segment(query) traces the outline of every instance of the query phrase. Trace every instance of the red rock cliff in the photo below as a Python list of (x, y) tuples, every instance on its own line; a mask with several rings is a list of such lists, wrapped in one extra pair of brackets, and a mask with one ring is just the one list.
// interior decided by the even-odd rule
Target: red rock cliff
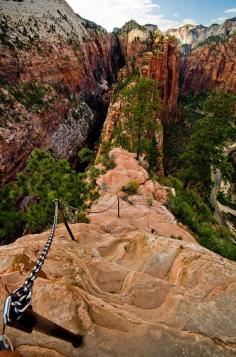
[(127, 34), (123, 34), (119, 36), (122, 52), (129, 70), (130, 71), (136, 67), (143, 76), (157, 80), (160, 84), (161, 95), (163, 104), (165, 111), (161, 119), (164, 121), (173, 121), (177, 107), (177, 102), (179, 90), (179, 52), (177, 42), (174, 38), (168, 37), (170, 36), (165, 37), (157, 30), (152, 33), (144, 29), (133, 29)]
[[(3, 117), (0, 123), (0, 184), (14, 177), (16, 173), (24, 167), (33, 149), (39, 147), (51, 150), (54, 155), (59, 158), (71, 158), (81, 146), (86, 144), (87, 139), (96, 122), (93, 114), (87, 107), (86, 115), (76, 119), (70, 114), (78, 109), (82, 100), (86, 101), (95, 111), (97, 105), (107, 106), (109, 98), (109, 85), (116, 77), (121, 56), (118, 40), (114, 35), (109, 34), (100, 27), (81, 18), (75, 14), (65, 1), (53, 1), (45, 0), (39, 3), (26, 0), (22, 2), (3, 2), (0, 6), (0, 25), (1, 29), (0, 44), (0, 88), (2, 86), (0, 108)], [(17, 98), (13, 104), (14, 97), (8, 95), (9, 90), (19, 84), (31, 82), (50, 84), (52, 93), (56, 90), (53, 101), (50, 106), (39, 113), (27, 110)], [(8, 96), (12, 103), (11, 107), (7, 101)]]
[(192, 51), (192, 53), (188, 56), (183, 56), (181, 60), (181, 76), (183, 79), (183, 83), (182, 90), (183, 94), (192, 93), (209, 90), (220, 89), (230, 92), (236, 93), (236, 36), (232, 36), (228, 42), (216, 44), (214, 43), (199, 47)]

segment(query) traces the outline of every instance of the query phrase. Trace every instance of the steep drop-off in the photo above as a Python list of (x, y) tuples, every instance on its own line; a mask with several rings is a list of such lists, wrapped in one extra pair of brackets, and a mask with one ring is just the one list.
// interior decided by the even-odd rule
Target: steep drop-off
[(162, 114), (162, 120), (173, 121), (173, 117), (177, 107), (177, 102), (179, 90), (178, 82), (179, 80), (179, 54), (177, 44), (174, 38), (162, 35), (158, 28), (153, 27), (152, 31), (146, 26), (141, 26), (133, 21), (130, 21), (120, 30), (119, 35), (120, 44), (123, 56), (127, 65), (124, 76), (136, 69), (145, 77), (156, 80), (160, 86), (160, 90), (163, 106), (164, 107), (167, 115)]
[[(33, 149), (39, 147), (51, 151), (56, 158), (75, 159), (78, 149), (97, 139), (110, 101), (110, 86), (117, 80), (123, 80), (134, 72), (155, 80), (159, 83), (163, 109), (157, 116), (163, 123), (175, 121), (178, 117), (177, 103), (179, 92), (179, 76), (183, 94), (193, 93), (215, 89), (221, 89), (236, 93), (236, 76), (235, 71), (236, 43), (233, 35), (236, 19), (227, 20), (223, 25), (213, 25), (208, 28), (201, 26), (194, 27), (186, 26), (177, 30), (171, 30), (164, 36), (155, 25), (140, 26), (134, 21), (130, 21), (122, 28), (117, 30), (112, 34), (107, 33), (103, 28), (75, 14), (65, 1), (55, 1), (43, 0), (39, 2), (25, 0), (21, 2), (15, 1), (3, 1), (0, 5), (0, 143), (0, 184), (14, 178), (16, 173), (23, 169)], [(24, 92), (26, 83), (45, 84), (51, 95), (45, 94), (45, 106), (29, 108), (19, 92)], [(107, 141), (111, 140), (111, 134), (122, 115), (122, 102), (112, 95), (112, 99), (103, 131), (103, 140)], [(180, 46), (191, 45), (190, 51), (184, 51), (180, 58), (178, 44), (173, 36), (177, 38)], [(37, 101), (37, 94), (31, 91), (32, 101)], [(162, 138), (159, 134), (159, 143), (162, 148)], [(218, 43), (212, 41), (212, 36), (217, 38)], [(201, 43), (207, 40), (206, 45)]]

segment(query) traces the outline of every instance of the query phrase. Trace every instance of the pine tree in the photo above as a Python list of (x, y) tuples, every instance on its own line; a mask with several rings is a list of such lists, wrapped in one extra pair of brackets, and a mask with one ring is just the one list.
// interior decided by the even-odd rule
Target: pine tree
[(204, 191), (209, 190), (211, 183), (211, 169), (220, 169), (223, 174), (223, 177), (228, 178), (230, 168), (225, 155), (224, 154), (224, 148), (227, 144), (227, 141), (235, 140), (236, 96), (222, 92), (213, 92), (208, 97), (204, 103), (202, 108), (203, 116), (197, 121), (193, 132), (188, 141), (185, 152), (181, 157), (181, 161), (183, 166), (180, 172), (185, 184), (184, 185), (186, 189), (188, 186), (197, 187)]
[(158, 143), (155, 136), (154, 136), (149, 143), (147, 150), (146, 158), (148, 162), (149, 166), (149, 172), (153, 172), (158, 170), (160, 165), (160, 152), (159, 148)]
[(131, 143), (131, 150), (137, 152), (137, 159), (139, 159), (141, 153), (145, 152), (149, 142), (155, 135), (158, 128), (157, 113), (158, 109), (160, 109), (160, 97), (157, 82), (151, 79), (143, 78), (137, 78), (132, 82), (122, 92), (125, 101), (125, 105), (123, 109), (126, 116), (125, 129), (129, 134)]

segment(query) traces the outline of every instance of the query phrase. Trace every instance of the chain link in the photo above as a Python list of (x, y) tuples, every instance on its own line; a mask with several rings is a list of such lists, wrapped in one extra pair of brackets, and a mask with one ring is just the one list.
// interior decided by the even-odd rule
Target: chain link
[(24, 282), (23, 286), (14, 291), (11, 297), (11, 306), (14, 306), (14, 310), (17, 315), (21, 315), (31, 304), (32, 289), (34, 282), (40, 271), (43, 265), (45, 260), (54, 238), (58, 219), (59, 200), (55, 200), (54, 213), (53, 223), (51, 229), (48, 239), (44, 246), (36, 263), (28, 278)]
[(113, 209), (113, 207), (116, 203), (117, 201), (118, 203), (118, 197), (116, 197), (115, 201), (107, 208), (100, 211), (90, 211), (89, 214), (97, 214), (105, 212), (111, 209), (112, 207)]
[(64, 202), (60, 201), (58, 201), (59, 205), (60, 208), (61, 206), (66, 208), (73, 212), (75, 212), (81, 210), (77, 208), (69, 205)]
[[(56, 199), (54, 202), (54, 214), (53, 221), (48, 239), (47, 240), (34, 267), (30, 273), (28, 278), (24, 282), (23, 286), (15, 290), (9, 297), (9, 301), (8, 305), (14, 307), (14, 311), (17, 317), (23, 314), (26, 309), (31, 305), (32, 292), (32, 288), (34, 284), (34, 282), (38, 275), (44, 263), (52, 243), (55, 237), (55, 233), (58, 221), (58, 214), (59, 208), (65, 208), (75, 213), (80, 210), (79, 209)], [(110, 207), (104, 210), (97, 212), (89, 212), (92, 213), (99, 213), (104, 212), (112, 208), (115, 204), (118, 198), (117, 198)], [(5, 312), (5, 319), (4, 323), (7, 324), (7, 320), (9, 320), (9, 313)]]

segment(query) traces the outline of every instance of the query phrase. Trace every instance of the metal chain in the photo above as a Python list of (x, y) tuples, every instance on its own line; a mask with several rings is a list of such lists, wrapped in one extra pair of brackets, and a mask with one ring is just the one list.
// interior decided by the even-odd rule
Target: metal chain
[(100, 211), (90, 211), (89, 214), (96, 214), (105, 212), (112, 208), (116, 203), (118, 201), (118, 197), (116, 197), (116, 199), (112, 204), (112, 205), (105, 209)]
[[(55, 233), (58, 220), (58, 212), (59, 208), (66, 208), (73, 212), (79, 211), (79, 209), (75, 207), (69, 205), (56, 199), (54, 202), (54, 214), (53, 221), (50, 233), (47, 241), (44, 246), (36, 263), (29, 276), (25, 281), (22, 287), (15, 290), (9, 297), (8, 303), (5, 306), (5, 311), (4, 315), (5, 317), (4, 324), (7, 325), (7, 316), (9, 319), (9, 312), (10, 305), (14, 307), (14, 311), (17, 316), (21, 315), (31, 304), (32, 293), (32, 289), (34, 282), (38, 275), (44, 263), (52, 243), (55, 237)], [(94, 212), (89, 213), (101, 213), (106, 211), (110, 209), (114, 206), (118, 199), (116, 198), (115, 202), (105, 210)]]
[[(63, 206), (68, 209), (72, 211), (73, 212), (79, 211), (79, 209), (75, 207), (69, 205), (61, 201), (58, 201), (60, 206)], [(112, 204), (112, 205), (105, 209), (100, 211), (90, 211), (89, 214), (96, 214), (105, 212), (112, 208), (118, 200), (118, 196), (115, 201)], [(108, 192), (110, 191), (106, 191), (104, 192)]]
[(60, 201), (58, 201), (59, 205), (60, 206), (64, 207), (70, 210), (75, 212), (80, 210), (80, 209), (69, 205), (64, 202)]
[(59, 201), (55, 199), (55, 203), (53, 223), (51, 229), (48, 239), (44, 246), (36, 263), (28, 278), (24, 282), (23, 286), (14, 291), (11, 297), (11, 305), (14, 306), (14, 310), (16, 314), (22, 314), (31, 304), (32, 289), (34, 282), (40, 271), (43, 265), (45, 260), (54, 238), (57, 224), (58, 220), (58, 215)]

